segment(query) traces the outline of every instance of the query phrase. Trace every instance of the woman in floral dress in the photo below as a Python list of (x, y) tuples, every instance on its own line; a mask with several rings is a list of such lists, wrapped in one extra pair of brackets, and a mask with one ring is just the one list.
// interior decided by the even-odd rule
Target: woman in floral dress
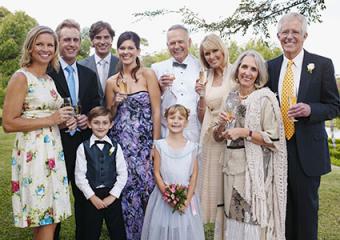
[(5, 99), (3, 113), (3, 127), (6, 132), (17, 132), (12, 157), (12, 201), (15, 227), (33, 227), (34, 239), (52, 240), (56, 224), (71, 215), (68, 184), (66, 170), (58, 125), (65, 124), (71, 128), (75, 127), (76, 121), (71, 117), (72, 111), (71, 107), (60, 108), (63, 102), (56, 90), (53, 80), (45, 73), (49, 63), (53, 68), (58, 68), (58, 58), (56, 52), (58, 48), (57, 38), (54, 32), (50, 28), (42, 26), (36, 26), (28, 34), (23, 47), (23, 55), (20, 62), (21, 68), (14, 74), (9, 82)]
[(128, 240), (140, 240), (145, 210), (150, 195), (155, 185), (153, 175), (153, 165), (151, 159), (151, 151), (153, 143), (153, 139), (159, 139), (160, 135), (160, 91), (156, 77), (153, 71), (140, 66), (140, 62), (138, 58), (140, 51), (140, 40), (138, 35), (133, 32), (124, 32), (119, 37), (117, 43), (117, 49), (119, 57), (118, 73), (107, 80), (106, 93), (106, 99), (107, 107), (110, 108), (114, 115), (114, 123), (111, 132), (111, 138), (115, 139), (121, 145), (128, 168), (128, 181), (122, 193), (122, 208), (126, 231)]

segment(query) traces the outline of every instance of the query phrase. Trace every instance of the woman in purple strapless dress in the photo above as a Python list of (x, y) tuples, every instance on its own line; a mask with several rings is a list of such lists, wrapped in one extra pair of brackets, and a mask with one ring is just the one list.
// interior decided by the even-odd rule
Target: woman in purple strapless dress
[(106, 101), (107, 107), (111, 110), (114, 115), (114, 123), (109, 136), (121, 145), (128, 168), (128, 180), (122, 193), (121, 197), (123, 214), (127, 236), (127, 240), (140, 240), (145, 208), (150, 195), (154, 187), (153, 168), (151, 157), (151, 151), (154, 139), (159, 139), (160, 135), (160, 91), (156, 77), (153, 71), (147, 68), (141, 67), (138, 57), (140, 50), (140, 40), (137, 34), (133, 32), (124, 32), (120, 36), (117, 42), (117, 50), (119, 58), (118, 73), (107, 80), (106, 91)]

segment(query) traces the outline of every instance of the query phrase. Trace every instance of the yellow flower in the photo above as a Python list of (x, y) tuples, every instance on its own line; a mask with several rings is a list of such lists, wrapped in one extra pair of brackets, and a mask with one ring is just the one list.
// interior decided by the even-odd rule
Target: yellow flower
[(116, 148), (112, 147), (109, 149), (109, 156), (111, 156), (115, 149)]
[(307, 66), (307, 71), (311, 74), (315, 67), (315, 64), (313, 63), (309, 63)]

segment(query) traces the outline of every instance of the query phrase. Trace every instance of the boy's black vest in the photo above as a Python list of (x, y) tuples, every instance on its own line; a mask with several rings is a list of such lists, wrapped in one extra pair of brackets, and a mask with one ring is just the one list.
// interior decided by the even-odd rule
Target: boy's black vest
[[(93, 190), (97, 188), (98, 186), (103, 185), (106, 187), (111, 188), (113, 187), (116, 180), (117, 175), (116, 170), (116, 161), (117, 143), (112, 140), (112, 147), (109, 143), (105, 143), (103, 148), (101, 151), (98, 147), (97, 144), (93, 144), (90, 148), (90, 139), (83, 141), (84, 150), (86, 158), (87, 164), (87, 168), (86, 177), (90, 185)], [(114, 148), (112, 152), (109, 149)]]

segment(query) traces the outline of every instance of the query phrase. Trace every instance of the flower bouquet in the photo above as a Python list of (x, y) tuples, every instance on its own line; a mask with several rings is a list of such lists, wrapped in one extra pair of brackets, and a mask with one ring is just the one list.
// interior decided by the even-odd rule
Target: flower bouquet
[(182, 185), (176, 184), (169, 184), (171, 185), (166, 185), (165, 190), (162, 197), (164, 201), (165, 201), (170, 205), (174, 208), (173, 209), (172, 213), (173, 213), (177, 210), (181, 214), (183, 214), (183, 207), (185, 206), (185, 202), (187, 199), (187, 195), (188, 187)]

